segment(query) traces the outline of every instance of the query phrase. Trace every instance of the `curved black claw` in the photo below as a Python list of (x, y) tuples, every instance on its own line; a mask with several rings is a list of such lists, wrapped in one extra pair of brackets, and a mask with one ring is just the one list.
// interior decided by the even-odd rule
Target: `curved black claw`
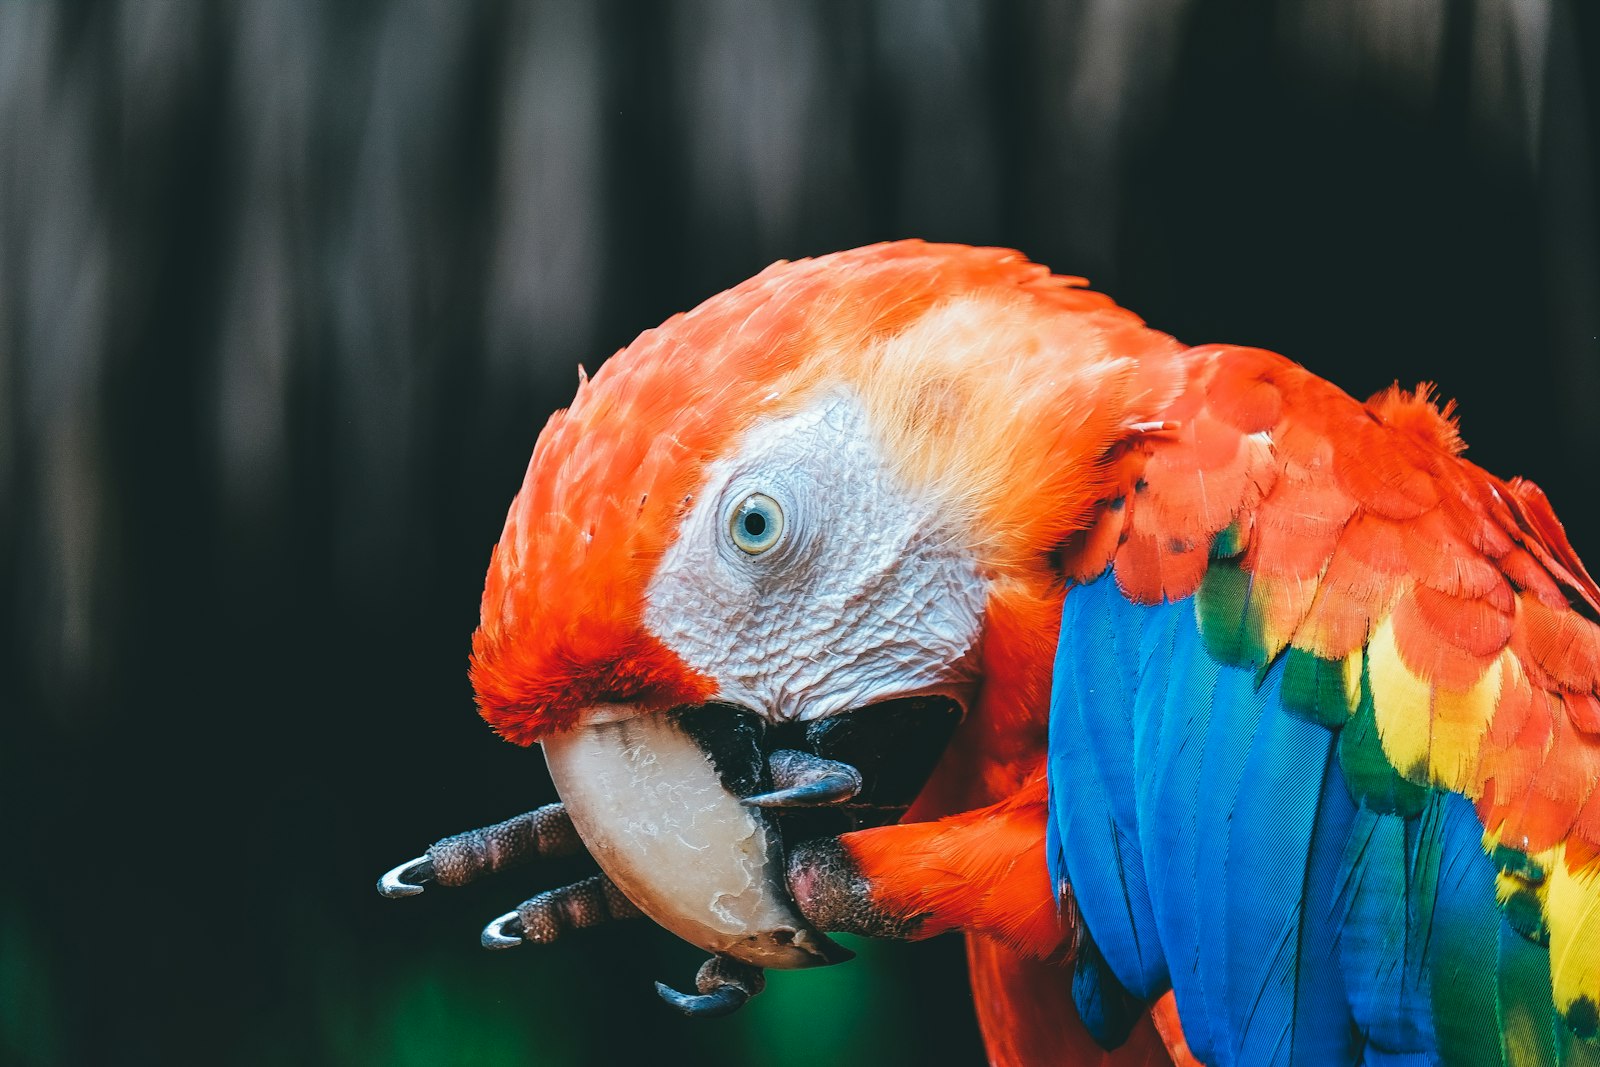
[(659, 981), (655, 983), (657, 993), (667, 1004), (692, 1017), (713, 1018), (731, 1014), (764, 989), (765, 979), (761, 969), (726, 957), (711, 957), (696, 974), (697, 995), (682, 993)]
[(420, 894), (430, 884), (453, 887), (466, 885), (484, 874), (491, 874), (532, 860), (570, 855), (582, 851), (582, 844), (562, 803), (553, 803), (488, 827), (446, 837), (429, 847), (425, 855), (395, 867), (378, 881), (378, 892), (386, 898), (396, 899)]
[(480, 934), (480, 943), (483, 948), (493, 950), (517, 947), (523, 943), (524, 937), (518, 911), (513, 911), (500, 916), (488, 924)]
[(435, 871), (431, 860), (427, 855), (406, 862), (385, 873), (377, 883), (377, 890), (383, 896), (390, 899), (397, 899), (421, 894), (435, 879)]
[(636, 918), (642, 914), (604, 874), (597, 874), (568, 886), (539, 893), (521, 904), (517, 909), (500, 916), (486, 925), (479, 938), (483, 948), (494, 950), (516, 947), (524, 942), (547, 944), (574, 930), (584, 929), (612, 921)]
[(667, 1004), (687, 1015), (700, 1018), (714, 1018), (728, 1015), (742, 1007), (749, 1000), (749, 994), (738, 987), (730, 985), (721, 987), (710, 994), (693, 995), (683, 993), (673, 989), (662, 982), (656, 981), (655, 987), (658, 994)]
[(774, 788), (771, 792), (744, 798), (742, 804), (765, 808), (815, 807), (841, 803), (856, 797), (863, 787), (863, 777), (856, 768), (846, 763), (825, 759), (808, 752), (780, 748), (771, 754), (768, 761)]

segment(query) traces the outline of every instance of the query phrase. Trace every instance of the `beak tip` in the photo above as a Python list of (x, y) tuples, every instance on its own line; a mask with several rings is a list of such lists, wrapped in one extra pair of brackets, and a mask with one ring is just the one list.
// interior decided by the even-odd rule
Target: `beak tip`
[(828, 955), (825, 962), (830, 965), (848, 962), (854, 959), (857, 954), (853, 951), (831, 939), (827, 939)]
[(803, 966), (809, 967), (833, 965), (846, 962), (854, 958), (856, 954), (818, 930), (800, 931), (794, 941), (795, 946), (806, 954), (807, 960)]

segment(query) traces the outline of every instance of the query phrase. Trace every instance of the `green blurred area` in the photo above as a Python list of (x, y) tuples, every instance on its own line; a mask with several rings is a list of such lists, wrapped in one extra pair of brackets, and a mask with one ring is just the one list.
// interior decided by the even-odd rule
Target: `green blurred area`
[[(762, 1064), (783, 1067), (828, 1063), (912, 1064), (957, 1051), (964, 1060), (979, 1055), (967, 1034), (944, 1023), (963, 1044), (933, 1045), (901, 947), (841, 937), (859, 956), (847, 964), (824, 970), (770, 973), (765, 991), (732, 1017), (720, 1020), (685, 1019), (661, 1005), (640, 974), (657, 973), (671, 984), (687, 988), (703, 955), (640, 923), (626, 931), (611, 931), (574, 946), (507, 953), (489, 960), (479, 953), (413, 947), (377, 967), (328, 930), (301, 945), (314, 1018), (308, 1031), (304, 1019), (261, 1019), (261, 1033), (244, 1035), (236, 1059), (265, 1065), (309, 1060), (416, 1067), (423, 1065), (603, 1064), (625, 1062), (655, 1053), (709, 1065)], [(941, 946), (910, 946), (911, 959), (947, 972), (954, 939)], [(605, 958), (599, 982), (573, 976), (573, 968)]]
[(60, 1062), (64, 1017), (59, 1004), (58, 978), (53, 961), (30, 928), (24, 911), (13, 899), (0, 899), (0, 1060), (24, 1067)]

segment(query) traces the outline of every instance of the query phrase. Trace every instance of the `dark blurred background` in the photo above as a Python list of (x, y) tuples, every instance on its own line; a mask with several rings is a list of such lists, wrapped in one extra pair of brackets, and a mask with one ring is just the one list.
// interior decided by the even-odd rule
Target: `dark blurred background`
[(1180, 339), (1254, 343), (1282, 350), (1358, 395), (1430, 378), (1460, 401), (1472, 459), (1544, 485), (1582, 553), (1600, 563), (1600, 507), (1595, 499), (1600, 373), (1596, 6), (1555, 0), (1083, 0), (988, 4), (955, 0), (696, 0), (692, 2), (0, 2), (0, 729), (0, 1063), (972, 1063), (981, 1057), (958, 941), (871, 947), (845, 968), (775, 976), (767, 993), (729, 1021), (689, 1023), (654, 1001), (652, 978), (687, 984), (701, 954), (642, 924), (495, 955), (476, 947), (480, 926), (563, 873), (514, 875), (397, 904), (378, 899), (373, 879), (439, 836), (509, 816), (552, 798), (539, 755), (498, 742), (474, 715), (464, 669), (484, 566), (540, 425), (589, 369), (641, 330), (780, 259), (902, 236), (1009, 245), (1096, 284)]

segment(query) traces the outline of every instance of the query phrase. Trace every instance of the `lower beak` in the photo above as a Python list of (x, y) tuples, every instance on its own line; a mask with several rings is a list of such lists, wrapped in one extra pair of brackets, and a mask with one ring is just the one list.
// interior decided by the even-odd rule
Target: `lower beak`
[(764, 968), (804, 968), (842, 962), (853, 955), (802, 918), (786, 886), (782, 838), (767, 811), (740, 802), (770, 787), (759, 719), (731, 707), (709, 706), (595, 721), (542, 742), (550, 772), (577, 832), (604, 872), (639, 909), (668, 930), (709, 951)]

